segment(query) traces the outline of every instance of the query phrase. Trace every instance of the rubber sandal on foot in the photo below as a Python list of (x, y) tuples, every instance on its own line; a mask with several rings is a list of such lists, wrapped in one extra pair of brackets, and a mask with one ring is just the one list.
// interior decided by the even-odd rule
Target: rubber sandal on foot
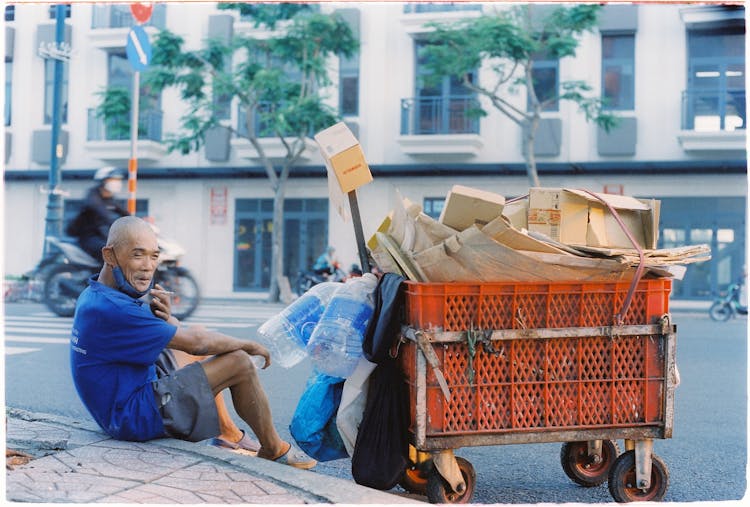
[(307, 470), (313, 468), (317, 463), (317, 461), (309, 456), (297, 447), (290, 443), (290, 447), (288, 451), (274, 460), (275, 462), (291, 466), (295, 468)]
[(243, 435), (239, 442), (233, 443), (217, 437), (212, 439), (209, 444), (213, 446), (225, 449), (241, 454), (253, 456), (257, 456), (258, 451), (260, 448), (260, 444), (256, 441), (248, 436), (244, 430), (241, 430)]

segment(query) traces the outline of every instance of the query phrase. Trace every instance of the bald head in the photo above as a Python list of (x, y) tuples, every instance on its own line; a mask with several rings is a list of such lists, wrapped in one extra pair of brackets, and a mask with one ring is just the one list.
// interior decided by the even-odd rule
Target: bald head
[(107, 246), (115, 246), (123, 244), (138, 238), (155, 238), (155, 233), (149, 224), (145, 221), (138, 217), (132, 216), (124, 216), (114, 221), (109, 230), (107, 241)]

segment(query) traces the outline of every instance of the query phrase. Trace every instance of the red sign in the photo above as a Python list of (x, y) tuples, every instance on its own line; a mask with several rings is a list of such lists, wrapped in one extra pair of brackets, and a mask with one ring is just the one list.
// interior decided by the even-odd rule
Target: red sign
[(210, 189), (210, 216), (212, 225), (225, 225), (227, 221), (228, 195), (228, 191), (227, 187), (215, 187)]
[(136, 21), (142, 24), (146, 22), (150, 19), (153, 9), (153, 3), (145, 3), (137, 2), (130, 4), (130, 9), (132, 14)]

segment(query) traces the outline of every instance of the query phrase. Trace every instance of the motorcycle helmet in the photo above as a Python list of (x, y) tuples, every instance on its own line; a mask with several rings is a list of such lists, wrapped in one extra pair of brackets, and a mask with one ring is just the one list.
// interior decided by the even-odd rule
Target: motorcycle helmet
[(124, 171), (117, 167), (111, 166), (107, 166), (99, 169), (95, 172), (94, 177), (95, 181), (101, 182), (107, 179), (124, 179)]

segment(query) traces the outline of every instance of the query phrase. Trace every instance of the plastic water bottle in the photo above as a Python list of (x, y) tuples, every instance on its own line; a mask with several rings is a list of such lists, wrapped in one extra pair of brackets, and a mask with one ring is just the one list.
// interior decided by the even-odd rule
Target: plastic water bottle
[(273, 362), (285, 368), (290, 368), (300, 362), (306, 355), (305, 347), (331, 298), (338, 287), (344, 285), (339, 282), (324, 282), (314, 286), (293, 302), (278, 314), (267, 321), (258, 329), (258, 333), (267, 345)]
[(307, 350), (317, 370), (328, 375), (343, 378), (350, 376), (363, 354), (362, 345), (364, 335), (374, 310), (374, 292), (377, 285), (377, 279), (374, 274), (367, 273), (360, 277), (350, 279), (337, 289), (314, 330), (307, 345)]

